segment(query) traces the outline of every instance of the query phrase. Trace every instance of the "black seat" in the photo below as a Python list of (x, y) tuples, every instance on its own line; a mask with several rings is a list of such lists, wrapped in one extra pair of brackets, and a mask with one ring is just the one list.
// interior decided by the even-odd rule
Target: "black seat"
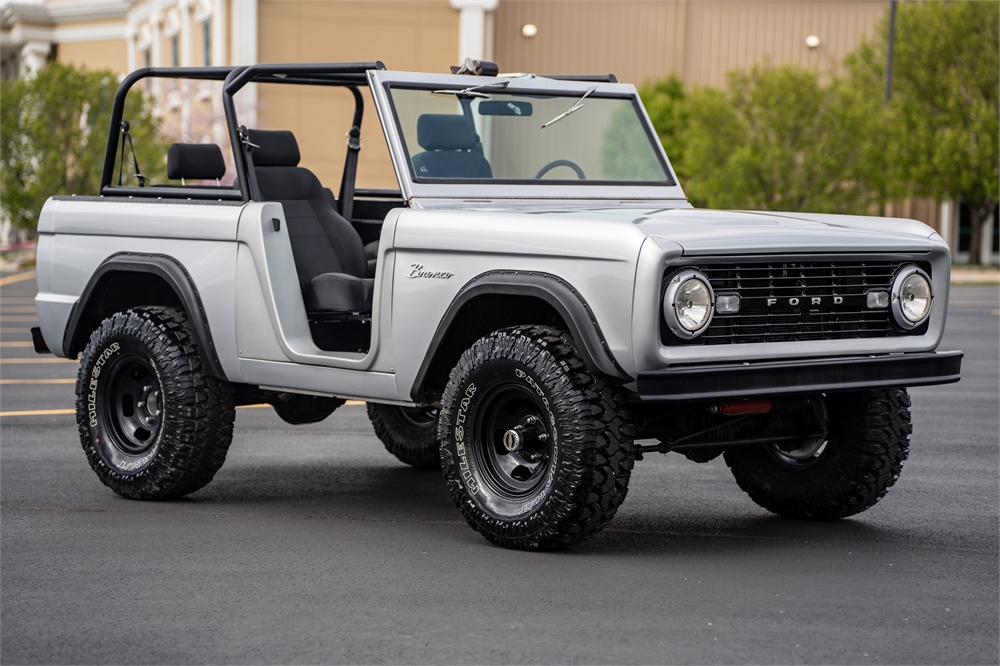
[(337, 212), (332, 195), (308, 169), (298, 167), (300, 154), (294, 135), (289, 131), (249, 130), (248, 140), (256, 145), (251, 154), (259, 187), (264, 199), (282, 204), (294, 259), (306, 310), (309, 315), (371, 313), (374, 281), (367, 277), (369, 263), (360, 236), (350, 223)]
[(471, 120), (464, 115), (446, 114), (424, 114), (418, 117), (417, 128), (417, 142), (426, 151), (411, 157), (416, 177), (445, 178), (493, 178), (492, 171), (489, 163), (481, 153), (479, 137)]
[(167, 178), (176, 180), (180, 179), (201, 180), (219, 180), (225, 175), (226, 167), (222, 152), (218, 145), (212, 144), (200, 144), (174, 143), (169, 148), (167, 154)]

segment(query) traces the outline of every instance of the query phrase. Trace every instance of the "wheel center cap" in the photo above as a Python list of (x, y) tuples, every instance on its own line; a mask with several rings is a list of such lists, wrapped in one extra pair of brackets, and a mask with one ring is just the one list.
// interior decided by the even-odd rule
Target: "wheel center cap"
[(524, 441), (521, 432), (514, 429), (505, 431), (503, 438), (503, 443), (508, 452), (515, 452), (522, 449)]

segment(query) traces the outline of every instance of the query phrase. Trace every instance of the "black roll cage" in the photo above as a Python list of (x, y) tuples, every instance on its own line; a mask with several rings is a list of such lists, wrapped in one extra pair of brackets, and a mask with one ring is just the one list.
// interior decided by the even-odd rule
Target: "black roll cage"
[[(245, 129), (238, 124), (233, 96), (249, 83), (269, 83), (347, 87), (354, 95), (355, 109), (351, 129), (348, 133), (348, 148), (339, 196), (343, 208), (348, 215), (353, 204), (354, 170), (348, 168), (358, 151), (364, 103), (358, 86), (368, 86), (366, 71), (386, 69), (382, 61), (344, 63), (291, 63), (225, 67), (144, 68), (132, 72), (122, 81), (115, 95), (99, 192), (103, 196), (126, 196), (241, 201), (261, 201), (262, 197), (249, 164), (252, 160), (252, 148), (246, 145)], [(111, 185), (121, 132), (121, 123), (127, 94), (135, 83), (146, 77), (223, 81), (223, 104), (237, 176), (238, 190), (189, 187), (136, 187)]]

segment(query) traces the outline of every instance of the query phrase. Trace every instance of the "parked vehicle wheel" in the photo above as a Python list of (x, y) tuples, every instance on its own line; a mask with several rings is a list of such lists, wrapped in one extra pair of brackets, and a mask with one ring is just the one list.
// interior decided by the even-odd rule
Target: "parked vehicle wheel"
[(470, 525), (487, 539), (502, 546), (536, 550), (560, 548), (576, 544), (602, 529), (613, 517), (625, 497), (634, 459), (632, 420), (623, 394), (595, 377), (587, 369), (568, 334), (548, 327), (525, 326), (498, 331), (479, 340), (462, 355), (443, 394), (439, 433), (442, 444), (442, 469), (454, 500)]
[(180, 497), (204, 487), (223, 464), (232, 436), (235, 413), (233, 389), (229, 383), (209, 376), (196, 345), (194, 333), (182, 310), (164, 307), (142, 307), (111, 315), (95, 330), (81, 356), (76, 392), (77, 420), (83, 447), (89, 462), (101, 481), (119, 495), (134, 499), (159, 500)]
[(757, 504), (777, 514), (792, 518), (820, 520), (832, 520), (860, 513), (877, 503), (898, 478), (908, 454), (909, 436), (912, 432), (909, 397), (905, 389), (830, 394), (825, 399), (829, 422), (828, 438), (824, 441), (806, 442), (796, 447), (772, 445), (733, 448), (725, 452), (724, 457), (738, 484)]
[(411, 408), (367, 402), (367, 411), (375, 432), (388, 451), (402, 462), (415, 467), (425, 469), (440, 469), (440, 446), (438, 438), (438, 409), (431, 407), (421, 407)]

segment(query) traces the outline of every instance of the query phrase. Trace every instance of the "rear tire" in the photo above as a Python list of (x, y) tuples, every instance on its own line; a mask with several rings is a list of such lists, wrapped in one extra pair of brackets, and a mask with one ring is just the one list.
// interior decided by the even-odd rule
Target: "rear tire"
[(498, 331), (479, 340), (460, 357), (443, 395), (439, 434), (442, 444), (442, 470), (454, 500), (471, 527), (491, 541), (505, 547), (538, 550), (562, 548), (579, 543), (602, 529), (614, 516), (625, 497), (634, 459), (632, 422), (624, 394), (593, 376), (580, 358), (569, 334), (548, 327), (526, 326)]
[(791, 518), (818, 520), (839, 519), (865, 511), (879, 501), (899, 477), (909, 449), (909, 436), (912, 432), (909, 397), (905, 389), (830, 394), (825, 399), (829, 420), (829, 436), (825, 445), (813, 455), (803, 456), (797, 452), (785, 453), (775, 445), (739, 447), (725, 451), (725, 460), (739, 485), (755, 503), (774, 513)]
[(375, 432), (388, 451), (403, 463), (422, 469), (440, 469), (440, 446), (438, 438), (438, 410), (430, 407), (409, 408), (375, 403), (367, 403), (367, 411)]
[(77, 422), (83, 448), (90, 464), (101, 481), (119, 495), (140, 500), (165, 500), (189, 494), (208, 484), (224, 462), (232, 437), (235, 414), (233, 385), (210, 376), (196, 346), (194, 332), (182, 310), (164, 307), (142, 307), (111, 315), (95, 330), (82, 354), (77, 383)]

